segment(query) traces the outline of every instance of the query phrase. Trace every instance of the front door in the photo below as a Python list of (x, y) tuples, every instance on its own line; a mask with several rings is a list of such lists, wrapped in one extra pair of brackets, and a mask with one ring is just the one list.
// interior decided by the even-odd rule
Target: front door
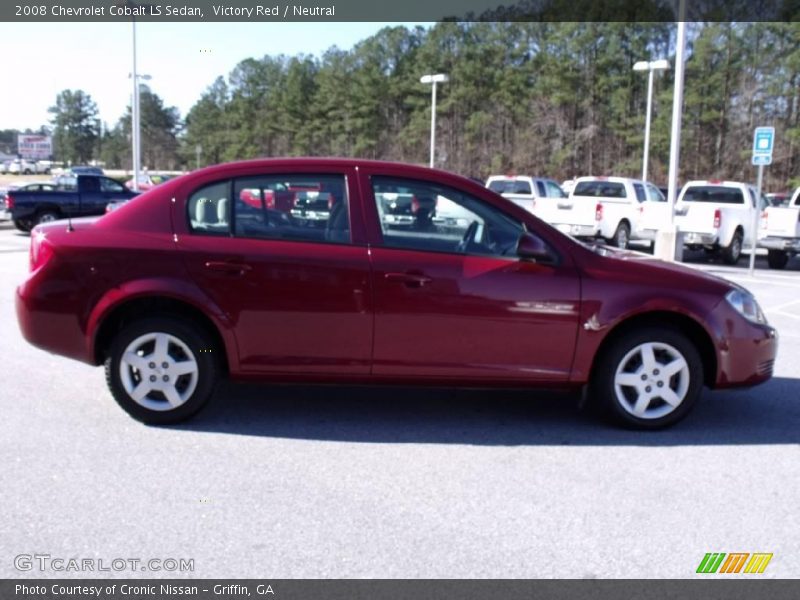
[[(533, 383), (566, 381), (569, 377), (578, 328), (580, 285), (576, 271), (566, 263), (545, 265), (521, 260), (516, 256), (516, 245), (524, 226), (490, 204), (454, 189), (427, 182), (368, 174), (366, 203), (372, 193), (383, 242), (371, 249), (375, 306), (375, 336), (373, 375), (423, 379), (453, 378), (454, 382), (489, 380), (529, 381)], [(433, 214), (417, 213), (414, 223), (397, 225), (382, 212), (382, 195), (402, 192), (434, 204)]]

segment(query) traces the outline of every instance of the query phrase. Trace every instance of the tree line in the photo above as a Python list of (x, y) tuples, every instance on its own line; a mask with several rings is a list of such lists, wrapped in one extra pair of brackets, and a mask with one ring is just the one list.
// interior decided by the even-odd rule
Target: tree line
[[(258, 156), (353, 156), (427, 164), (430, 132), (430, 87), (419, 82), (421, 74), (446, 73), (450, 81), (438, 86), (436, 166), (474, 177), (513, 171), (563, 179), (577, 175), (641, 175), (648, 74), (632, 70), (636, 61), (666, 58), (674, 65), (675, 28), (673, 23), (441, 22), (430, 28), (387, 27), (346, 51), (333, 46), (320, 57), (273, 55), (242, 60), (226, 77), (217, 77), (183, 118), (148, 88), (141, 89), (143, 163), (153, 168), (186, 168)], [(773, 164), (765, 171), (768, 190), (800, 184), (798, 148), (800, 141), (800, 23), (689, 23), (682, 130), (681, 179), (704, 178), (755, 179), (750, 157), (754, 127), (771, 124), (777, 130)], [(97, 108), (85, 92), (64, 90), (53, 108), (52, 126), (58, 158), (83, 162), (92, 156), (115, 168), (130, 165), (130, 111), (104, 132), (97, 120)], [(655, 75), (649, 180), (664, 183), (667, 175), (674, 71), (670, 70)]]

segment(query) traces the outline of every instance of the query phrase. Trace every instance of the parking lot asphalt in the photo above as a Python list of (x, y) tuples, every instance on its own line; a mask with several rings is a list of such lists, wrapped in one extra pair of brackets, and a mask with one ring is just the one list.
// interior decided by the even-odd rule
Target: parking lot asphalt
[[(161, 576), (311, 578), (356, 577), (396, 578), (691, 577), (706, 552), (767, 552), (775, 554), (763, 577), (800, 577), (800, 276), (800, 262), (795, 258), (784, 272), (768, 271), (760, 258), (756, 277), (748, 278), (745, 259), (735, 268), (690, 256), (690, 264), (742, 283), (755, 293), (781, 337), (774, 379), (750, 390), (706, 392), (692, 415), (671, 430), (648, 433), (614, 429), (578, 409), (573, 396), (512, 391), (382, 389), (363, 387), (302, 387), (222, 385), (212, 406), (191, 423), (170, 427), (146, 427), (130, 419), (113, 401), (104, 384), (102, 371), (31, 347), (20, 337), (13, 309), (13, 290), (26, 273), (28, 237), (0, 226), (0, 354), (4, 376), (0, 389), (0, 577)], [(96, 559), (194, 559), (191, 573), (120, 571), (89, 573), (17, 570), (13, 558), (21, 553)]]

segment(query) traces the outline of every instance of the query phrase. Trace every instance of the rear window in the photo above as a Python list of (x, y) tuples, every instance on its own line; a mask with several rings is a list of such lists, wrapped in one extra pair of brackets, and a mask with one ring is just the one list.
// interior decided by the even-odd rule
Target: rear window
[(489, 183), (489, 189), (500, 194), (526, 194), (531, 195), (532, 193), (531, 187), (529, 182), (524, 180), (495, 180)]
[(687, 189), (684, 194), (683, 201), (696, 202), (704, 202), (724, 204), (746, 204), (741, 189), (733, 187), (709, 185), (707, 186), (694, 186)]
[(616, 182), (600, 181), (584, 181), (577, 184), (573, 192), (573, 196), (584, 196), (614, 198), (627, 198), (624, 184)]

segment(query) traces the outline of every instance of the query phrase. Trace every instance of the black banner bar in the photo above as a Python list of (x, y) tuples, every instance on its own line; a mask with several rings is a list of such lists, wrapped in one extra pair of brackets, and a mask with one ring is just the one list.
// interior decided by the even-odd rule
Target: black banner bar
[(164, 600), (171, 599), (198, 600), (242, 600), (246, 598), (268, 600), (515, 600), (647, 600), (651, 599), (698, 600), (796, 600), (800, 595), (800, 581), (755, 579), (760, 576), (738, 576), (728, 579), (666, 580), (287, 580), (283, 579), (245, 580), (127, 580), (121, 579), (85, 580), (0, 580), (0, 599), (5, 600)]

